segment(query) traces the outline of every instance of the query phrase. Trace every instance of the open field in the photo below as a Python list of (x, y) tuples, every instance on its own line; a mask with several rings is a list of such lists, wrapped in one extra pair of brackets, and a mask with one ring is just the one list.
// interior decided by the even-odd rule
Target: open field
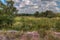
[(42, 17), (38, 17), (26, 16), (18, 16), (14, 18), (14, 22), (12, 27), (6, 27), (1, 30), (13, 30), (26, 31), (37, 31), (43, 29), (43, 30), (47, 30), (60, 31), (60, 18), (58, 17), (52, 18)]
[[(18, 30), (30, 31), (43, 29), (49, 30), (53, 28), (55, 30), (56, 30), (55, 27), (58, 27), (56, 28), (60, 27), (60, 18), (58, 17), (54, 18), (50, 18), (38, 17), (39, 18), (35, 17), (31, 17), (25, 16), (23, 17), (22, 15), (21, 17), (17, 17), (14, 19), (15, 23), (14, 22), (13, 27), (15, 27), (17, 31)], [(59, 28), (58, 30), (60, 31)]]

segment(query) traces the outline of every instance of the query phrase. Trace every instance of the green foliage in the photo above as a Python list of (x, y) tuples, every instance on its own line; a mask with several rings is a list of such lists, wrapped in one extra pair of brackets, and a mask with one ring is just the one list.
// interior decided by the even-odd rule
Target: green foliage
[(44, 12), (41, 12), (40, 17), (46, 17), (51, 18), (56, 16), (54, 12), (53, 14), (53, 11), (50, 11), (48, 10)]
[(37, 10), (34, 14), (35, 17), (39, 17), (39, 12)]
[(12, 30), (17, 30), (30, 31), (37, 31), (41, 29), (47, 30), (51, 30), (52, 27), (54, 31), (54, 27), (56, 26), (56, 22), (60, 19), (57, 20), (57, 18), (50, 18), (52, 19), (48, 18), (39, 18), (31, 17), (27, 17), (23, 16), (25, 17), (16, 17), (15, 19), (15, 23), (14, 23), (12, 28), (14, 29)]
[(56, 17), (60, 17), (60, 13), (56, 13)]
[(16, 16), (29, 16), (40, 17), (49, 17), (47, 18), (59, 17), (60, 15), (60, 13), (54, 13), (53, 11), (49, 10), (48, 10), (44, 12), (35, 11), (37, 12), (31, 14), (27, 13), (24, 13), (16, 14)]
[(1, 3), (0, 4), (0, 5), (2, 9), (0, 9), (0, 20), (1, 24), (0, 22), (0, 27), (3, 28), (12, 26), (12, 25), (14, 18), (14, 13), (16, 10), (16, 9), (13, 5), (14, 2), (13, 1), (9, 1), (9, 3), (7, 0), (7, 5), (5, 5)]
[(60, 19), (58, 20), (57, 20), (55, 28), (55, 30), (60, 32)]
[[(11, 26), (9, 28), (8, 25), (6, 24), (6, 22), (10, 22), (6, 20), (4, 22), (2, 22), (2, 20), (0, 20), (0, 27), (2, 23), (4, 23), (3, 25), (7, 26), (7, 27), (3, 27), (3, 29), (9, 30), (10, 29), (10, 30), (20, 30), (20, 31), (38, 31), (42, 29), (42, 30), (54, 30), (54, 31), (56, 30), (59, 31), (60, 29), (59, 27), (60, 27), (60, 19), (59, 18), (52, 18), (50, 19), (50, 18), (41, 18), (41, 17), (40, 18), (36, 18), (36, 17), (26, 17), (25, 15), (24, 17), (21, 16), (21, 17), (16, 17), (16, 18), (14, 18), (14, 20), (15, 22), (13, 24), (12, 27)], [(5, 23), (4, 22), (5, 22)], [(0, 28), (1, 29), (1, 28)]]

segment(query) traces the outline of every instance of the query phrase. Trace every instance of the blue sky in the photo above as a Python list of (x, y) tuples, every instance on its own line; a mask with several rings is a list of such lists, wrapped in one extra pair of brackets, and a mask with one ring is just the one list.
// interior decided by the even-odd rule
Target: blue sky
[(1, 0), (2, 2), (2, 3), (6, 4), (6, 0)]
[[(23, 12), (30, 13), (37, 11), (42, 11), (51, 10), (55, 12), (60, 12), (60, 0), (12, 0), (16, 3), (14, 5), (17, 9), (18, 10), (20, 11), (18, 12), (25, 13)], [(5, 0), (1, 0), (4, 4), (5, 4)]]

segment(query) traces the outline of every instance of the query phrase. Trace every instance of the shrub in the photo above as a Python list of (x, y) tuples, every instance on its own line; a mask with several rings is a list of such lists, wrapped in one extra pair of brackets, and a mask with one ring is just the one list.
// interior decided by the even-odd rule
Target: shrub
[(56, 31), (60, 31), (60, 20), (57, 20), (55, 28)]

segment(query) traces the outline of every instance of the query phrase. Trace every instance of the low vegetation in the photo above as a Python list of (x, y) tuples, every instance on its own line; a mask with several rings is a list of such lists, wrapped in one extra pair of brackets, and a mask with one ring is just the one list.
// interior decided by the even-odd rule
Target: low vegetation
[(40, 17), (38, 18), (31, 16), (32, 17), (28, 16), (29, 17), (25, 16), (21, 16), (19, 17), (20, 16), (14, 18), (14, 24), (13, 22), (12, 26), (8, 27), (4, 27), (0, 28), (1, 29), (9, 30), (13, 30), (26, 31), (33, 31), (37, 30), (36, 31), (40, 30), (44, 29), (42, 30), (47, 30), (60, 31), (60, 18), (58, 17), (54, 18), (50, 18)]

